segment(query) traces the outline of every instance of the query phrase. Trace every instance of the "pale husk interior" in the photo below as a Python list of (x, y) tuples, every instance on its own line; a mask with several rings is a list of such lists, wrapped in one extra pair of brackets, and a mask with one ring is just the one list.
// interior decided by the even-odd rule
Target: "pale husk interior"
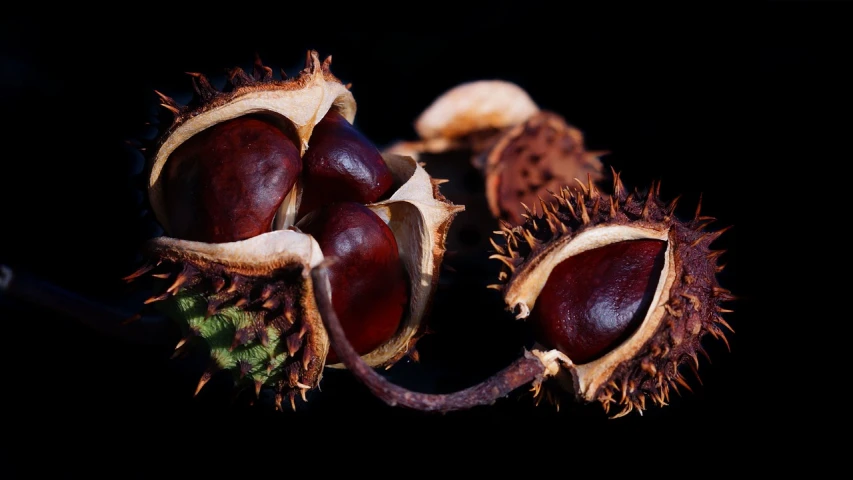
[(277, 230), (244, 240), (226, 243), (209, 243), (184, 240), (168, 237), (159, 237), (153, 240), (154, 249), (168, 254), (168, 252), (180, 252), (182, 258), (201, 264), (219, 263), (226, 266), (234, 273), (251, 276), (266, 274), (283, 267), (293, 265), (303, 265), (307, 270), (320, 264), (324, 258), (318, 243), (312, 236), (292, 230)]
[(457, 138), (473, 132), (492, 128), (499, 129), (518, 124), (522, 122), (537, 112), (539, 108), (522, 88), (510, 82), (499, 80), (481, 80), (461, 84), (450, 89), (435, 100), (418, 118), (415, 123), (415, 130), (422, 139), (444, 138), (449, 139)]

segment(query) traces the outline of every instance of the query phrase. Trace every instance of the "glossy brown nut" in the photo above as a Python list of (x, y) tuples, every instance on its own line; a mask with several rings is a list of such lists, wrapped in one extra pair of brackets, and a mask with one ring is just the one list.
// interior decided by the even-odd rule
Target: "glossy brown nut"
[[(318, 242), (325, 258), (336, 257), (337, 261), (331, 265), (329, 274), (333, 305), (349, 341), (360, 355), (369, 353), (390, 339), (397, 330), (408, 303), (408, 283), (393, 232), (378, 216), (365, 206), (354, 202), (343, 202), (324, 206), (303, 217), (296, 225), (300, 230), (313, 236)], [(330, 364), (339, 362), (335, 351), (330, 351), (326, 362)]]
[(309, 146), (303, 158), (304, 172), (304, 189), (299, 213), (300, 217), (323, 205), (335, 202), (349, 201), (365, 204), (377, 201), (390, 189), (393, 183), (393, 176), (376, 146), (335, 110), (330, 110), (315, 127), (309, 141)]
[(666, 243), (658, 240), (635, 240), (616, 243), (584, 252), (566, 259), (554, 268), (536, 301), (530, 317), (536, 332), (537, 339), (547, 347), (559, 349), (573, 361), (580, 364), (594, 360), (607, 353), (633, 333), (642, 321), (651, 303), (663, 266)]
[(301, 172), (302, 165), (297, 147), (280, 128), (259, 117), (245, 116), (220, 123), (201, 132), (179, 146), (166, 163), (163, 188), (169, 217), (170, 235), (180, 239), (214, 243), (231, 242), (250, 238), (269, 231), (276, 212), (286, 195), (293, 187)]

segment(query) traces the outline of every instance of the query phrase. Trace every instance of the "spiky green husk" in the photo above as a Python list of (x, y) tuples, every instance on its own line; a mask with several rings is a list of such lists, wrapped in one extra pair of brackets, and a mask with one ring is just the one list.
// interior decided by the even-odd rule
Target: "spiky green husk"
[(156, 290), (163, 293), (151, 297), (146, 303), (152, 303), (162, 312), (177, 322), (184, 335), (175, 350), (183, 349), (192, 342), (201, 340), (209, 348), (210, 362), (196, 389), (196, 395), (216, 372), (225, 371), (230, 373), (237, 387), (252, 387), (257, 394), (263, 386), (272, 387), (276, 393), (276, 405), (280, 408), (283, 400), (288, 398), (294, 409), (296, 396), (305, 397), (305, 392), (317, 386), (328, 347), (328, 340), (313, 306), (309, 280), (303, 277), (303, 268), (292, 265), (263, 276), (248, 276), (231, 273), (221, 265), (196, 263), (186, 259), (177, 262), (165, 261), (161, 257), (156, 263), (144, 267), (136, 277), (148, 274), (159, 280)]
[(521, 310), (519, 317), (526, 317), (530, 306), (518, 300), (531, 296), (532, 284), (544, 277), (536, 268), (547, 263), (548, 257), (565, 251), (567, 245), (587, 232), (610, 227), (625, 227), (610, 230), (614, 232), (629, 232), (667, 239), (670, 267), (662, 273), (668, 277), (660, 282), (662, 293), (657, 305), (652, 306), (643, 326), (629, 339), (603, 358), (590, 363), (571, 367), (570, 387), (581, 400), (600, 402), (607, 412), (613, 407), (620, 409), (616, 416), (647, 409), (647, 398), (659, 406), (667, 405), (671, 391), (681, 385), (689, 388), (678, 370), (684, 363), (696, 371), (699, 365), (697, 353), (706, 353), (700, 342), (709, 334), (728, 343), (721, 327), (732, 329), (721, 315), (729, 311), (721, 304), (735, 299), (728, 290), (721, 287), (715, 275), (724, 268), (717, 263), (723, 251), (711, 250), (710, 246), (727, 228), (710, 232), (706, 228), (716, 219), (700, 215), (701, 201), (692, 220), (682, 221), (674, 215), (678, 198), (666, 205), (660, 198), (660, 184), (655, 184), (646, 192), (627, 193), (618, 175), (614, 172), (613, 194), (600, 193), (591, 181), (577, 189), (564, 188), (554, 194), (551, 202), (540, 201), (541, 214), (526, 207), (525, 223), (516, 227), (503, 223), (500, 232), (502, 243), (492, 242), (497, 253), (491, 257), (505, 264), (499, 278), (506, 283), (490, 286), (501, 291), (510, 308)]

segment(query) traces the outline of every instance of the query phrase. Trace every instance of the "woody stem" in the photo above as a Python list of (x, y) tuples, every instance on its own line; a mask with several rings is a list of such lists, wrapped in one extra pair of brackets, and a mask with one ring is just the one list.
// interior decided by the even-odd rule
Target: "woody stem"
[(176, 341), (175, 337), (176, 333), (175, 325), (165, 317), (135, 315), (90, 299), (24, 272), (14, 270), (9, 266), (0, 264), (0, 296), (7, 295), (11, 298), (28, 303), (33, 306), (73, 319), (102, 334), (113, 336), (132, 343), (151, 345), (173, 345)]
[(401, 406), (416, 410), (442, 412), (468, 409), (475, 406), (489, 405), (518, 388), (539, 379), (544, 375), (546, 368), (538, 358), (531, 356), (524, 356), (493, 376), (479, 384), (457, 392), (446, 394), (430, 394), (415, 392), (391, 383), (387, 379), (380, 375), (363, 360), (348, 341), (331, 302), (331, 290), (326, 266), (322, 264), (311, 270), (312, 280), (316, 302), (325, 326), (329, 334), (331, 346), (345, 366), (377, 397), (391, 406)]

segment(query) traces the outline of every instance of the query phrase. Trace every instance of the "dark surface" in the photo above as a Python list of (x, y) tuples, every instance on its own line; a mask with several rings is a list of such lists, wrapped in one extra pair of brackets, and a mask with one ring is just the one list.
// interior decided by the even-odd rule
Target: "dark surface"
[[(373, 463), (392, 457), (405, 464), (393, 471), (412, 471), (456, 458), (475, 466), (515, 464), (530, 477), (557, 458), (585, 463), (587, 451), (620, 459), (639, 454), (647, 460), (638, 471), (666, 472), (670, 458), (697, 458), (696, 469), (736, 459), (756, 460), (752, 452), (789, 428), (807, 393), (789, 364), (779, 333), (791, 331), (801, 315), (794, 280), (778, 273), (797, 251), (790, 237), (804, 219), (787, 207), (803, 200), (792, 191), (827, 169), (804, 134), (815, 133), (813, 105), (837, 100), (840, 78), (824, 70), (827, 49), (847, 40), (832, 23), (818, 22), (798, 12), (751, 17), (693, 12), (676, 24), (651, 13), (648, 21), (598, 14), (518, 36), (519, 25), (530, 25), (542, 12), (496, 7), (496, 11), (469, 17), (494, 30), (460, 29), (460, 33), (324, 32), (316, 36), (283, 33), (284, 25), (234, 34), (235, 27), (215, 27), (193, 18), (163, 18), (166, 14), (57, 30), (35, 18), (4, 18), (0, 33), (0, 108), (4, 116), (4, 169), (0, 178), (0, 261), (109, 304), (137, 305), (145, 298), (119, 281), (137, 267), (139, 242), (160, 232), (139, 212), (141, 159), (123, 140), (153, 133), (144, 123), (158, 112), (154, 88), (185, 102), (191, 79), (182, 72), (204, 72), (220, 83), (225, 68), (241, 65), (250, 70), (255, 52), (269, 65), (296, 72), (308, 47), (335, 58), (331, 70), (351, 87), (359, 107), (355, 123), (377, 146), (414, 137), (412, 121), (437, 95), (463, 81), (498, 77), (521, 84), (541, 107), (558, 112), (584, 132), (589, 149), (611, 151), (602, 161), (619, 171), (628, 188), (661, 179), (663, 199), (682, 195), (680, 206), (689, 215), (702, 194), (703, 213), (719, 218), (718, 227), (735, 226), (715, 244), (726, 251), (721, 283), (739, 297), (727, 319), (737, 333), (729, 335), (730, 353), (722, 342), (706, 342), (712, 362), (701, 360), (702, 383), (664, 408), (609, 421), (597, 406), (534, 406), (530, 393), (521, 390), (492, 406), (442, 416), (386, 407), (344, 372), (327, 371), (321, 385), (295, 413), (231, 403), (227, 385), (214, 378), (196, 399), (191, 395), (205, 366), (203, 360), (170, 359), (171, 347), (138, 346), (95, 331), (40, 306), (0, 298), (4, 345), (3, 446), (19, 468), (52, 469), (55, 465), (40, 460), (63, 456), (66, 474), (105, 468), (107, 457), (126, 472), (177, 473), (171, 462), (191, 470), (234, 464), (286, 474), (299, 465), (316, 474), (328, 467), (304, 455), (344, 444)], [(510, 364), (530, 342), (528, 329), (503, 310), (497, 292), (485, 288), (498, 275), (499, 263), (488, 259), (491, 224), (480, 178), (464, 159), (430, 160), (425, 168), (436, 177), (452, 179), (441, 189), (452, 202), (467, 205), (450, 230), (446, 265), (432, 311), (432, 331), (419, 345), (421, 363), (401, 362), (385, 374), (397, 384), (428, 392), (450, 392), (474, 384)], [(371, 472), (376, 465), (352, 464)], [(393, 455), (413, 449), (417, 455)]]

